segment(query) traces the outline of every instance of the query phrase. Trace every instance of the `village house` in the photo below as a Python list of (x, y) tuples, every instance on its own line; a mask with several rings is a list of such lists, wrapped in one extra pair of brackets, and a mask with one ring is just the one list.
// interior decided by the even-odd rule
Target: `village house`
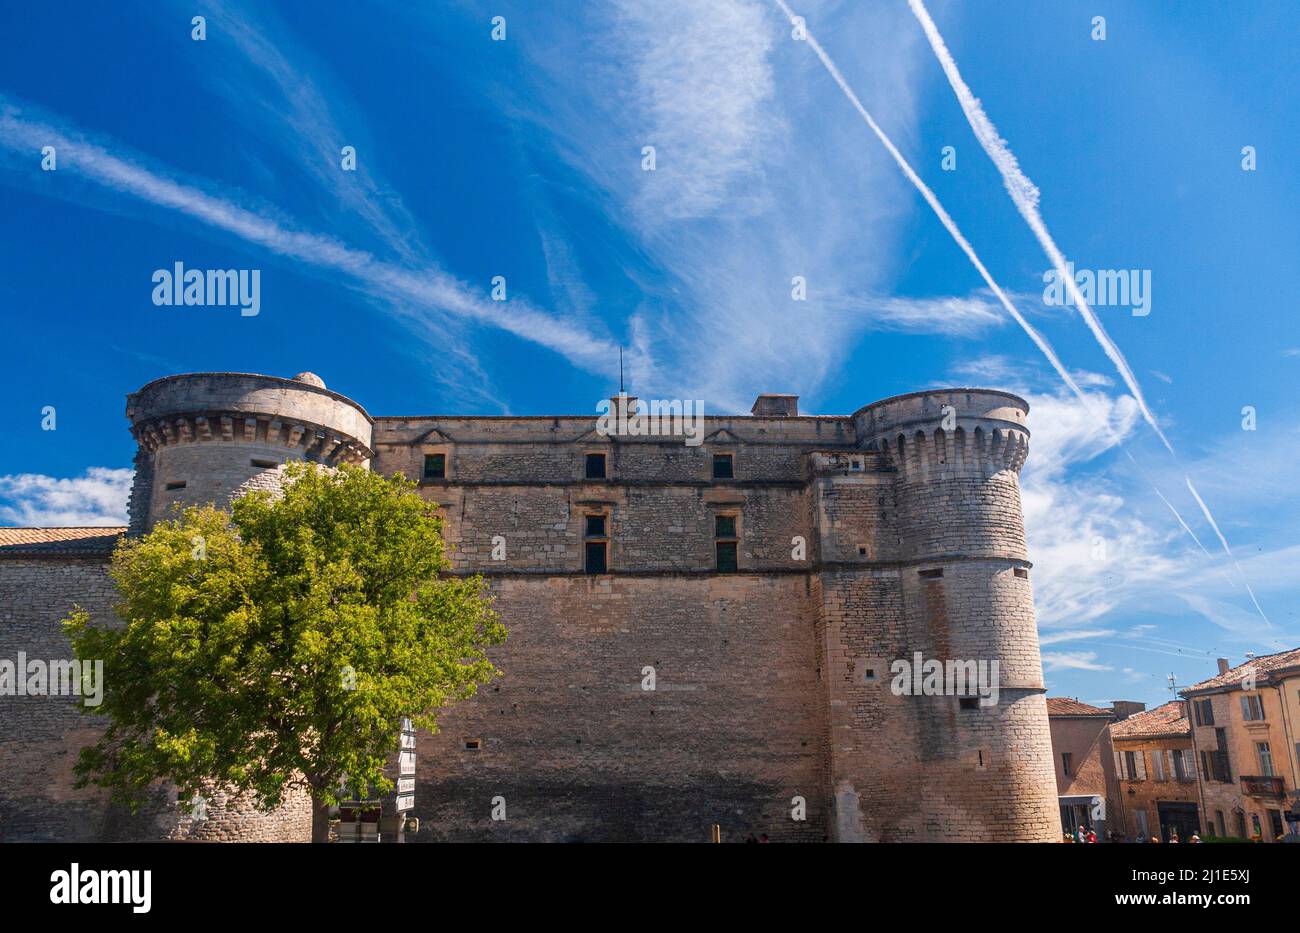
[(1189, 723), (1183, 701), (1174, 700), (1111, 725), (1108, 730), (1113, 750), (1113, 760), (1120, 790), (1114, 814), (1114, 829), (1131, 840), (1140, 837), (1148, 841), (1157, 835), (1163, 843), (1176, 837), (1184, 843), (1201, 831), (1198, 807), (1197, 777)]
[(1181, 691), (1190, 704), (1192, 745), (1200, 767), (1201, 807), (1214, 835), (1276, 842), (1288, 831), (1286, 813), (1300, 811), (1300, 661), (1300, 647), (1271, 655), (1253, 658), (1233, 668), (1226, 659), (1218, 659), (1219, 674)]

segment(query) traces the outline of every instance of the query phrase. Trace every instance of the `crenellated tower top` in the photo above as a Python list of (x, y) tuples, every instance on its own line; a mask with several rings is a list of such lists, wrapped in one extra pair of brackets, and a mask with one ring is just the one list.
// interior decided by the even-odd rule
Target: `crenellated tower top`
[(1006, 469), (1018, 473), (1026, 459), (1030, 432), (1026, 426), (1029, 405), (1025, 400), (1010, 393), (987, 389), (957, 388), (908, 393), (867, 405), (852, 416), (860, 444), (867, 450), (877, 451), (906, 478), (923, 480), (932, 476), (989, 475)]

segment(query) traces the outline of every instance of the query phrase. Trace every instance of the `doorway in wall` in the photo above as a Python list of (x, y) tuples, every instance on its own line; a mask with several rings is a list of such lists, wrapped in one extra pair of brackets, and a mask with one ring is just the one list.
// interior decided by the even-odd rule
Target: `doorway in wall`
[(1193, 834), (1199, 835), (1200, 831), (1198, 810), (1196, 804), (1181, 802), (1157, 802), (1162, 841), (1168, 841), (1172, 831), (1176, 831), (1180, 842), (1187, 842)]

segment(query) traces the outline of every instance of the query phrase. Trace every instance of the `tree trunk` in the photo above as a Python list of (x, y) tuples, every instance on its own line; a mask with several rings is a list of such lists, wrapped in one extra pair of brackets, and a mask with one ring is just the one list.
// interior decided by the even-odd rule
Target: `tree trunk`
[(329, 805), (313, 795), (312, 806), (312, 843), (324, 843), (329, 841)]

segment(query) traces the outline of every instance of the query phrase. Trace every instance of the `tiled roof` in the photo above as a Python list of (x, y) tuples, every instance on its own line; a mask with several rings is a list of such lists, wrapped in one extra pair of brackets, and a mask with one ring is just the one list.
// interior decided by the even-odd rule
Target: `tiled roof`
[(121, 535), (125, 533), (125, 527), (86, 527), (30, 528), (0, 527), (0, 557), (54, 555), (90, 556), (111, 554)]
[(1138, 713), (1110, 726), (1111, 739), (1156, 737), (1157, 736), (1190, 736), (1190, 727), (1182, 701), (1170, 701), (1156, 708)]
[(1047, 697), (1048, 716), (1112, 716), (1112, 711), (1083, 703), (1074, 698), (1066, 697)]
[(1269, 671), (1300, 667), (1300, 647), (1271, 655), (1257, 657), (1245, 663), (1232, 668), (1224, 673), (1186, 688), (1182, 693), (1218, 689), (1237, 686), (1244, 680), (1249, 672), (1253, 671), (1257, 679), (1266, 680), (1265, 676)]

